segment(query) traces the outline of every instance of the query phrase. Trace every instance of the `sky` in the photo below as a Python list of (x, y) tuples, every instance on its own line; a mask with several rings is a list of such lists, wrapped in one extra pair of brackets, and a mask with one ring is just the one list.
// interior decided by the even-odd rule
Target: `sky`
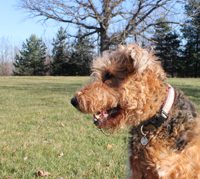
[(18, 0), (8, 0), (6, 1), (1, 1), (0, 4), (0, 38), (7, 39), (13, 44), (18, 45), (19, 45), (23, 42), (28, 38), (29, 38), (31, 34), (35, 34), (39, 37), (46, 40), (51, 41), (53, 37), (54, 37), (58, 30), (58, 28), (62, 25), (55, 22), (51, 22), (49, 21), (44, 24), (45, 23), (38, 20), (40, 19), (32, 18), (28, 18), (28, 14), (23, 10), (18, 8), (17, 5)]

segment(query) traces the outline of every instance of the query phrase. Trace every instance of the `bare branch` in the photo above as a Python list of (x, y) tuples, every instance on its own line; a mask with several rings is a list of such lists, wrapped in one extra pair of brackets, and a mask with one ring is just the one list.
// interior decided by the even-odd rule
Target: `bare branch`
[[(87, 36), (97, 34), (96, 37), (99, 36), (101, 51), (108, 49), (109, 45), (118, 43), (125, 42), (128, 37), (142, 34), (150, 28), (156, 25), (156, 20), (161, 17), (168, 17), (172, 12), (171, 7), (178, 3), (179, 0), (20, 0), (21, 4), (21, 8), (25, 9), (33, 17), (42, 17), (44, 21), (51, 19), (61, 22), (77, 26), (86, 30), (90, 30)], [(169, 20), (168, 23), (176, 23), (176, 21)]]

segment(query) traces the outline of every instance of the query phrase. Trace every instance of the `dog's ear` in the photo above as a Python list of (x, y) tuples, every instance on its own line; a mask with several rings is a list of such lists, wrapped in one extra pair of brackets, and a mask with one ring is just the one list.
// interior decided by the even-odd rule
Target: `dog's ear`
[(132, 45), (122, 46), (119, 47), (120, 51), (124, 51), (125, 56), (126, 55), (131, 66), (133, 71), (138, 73), (142, 73), (146, 70), (150, 70), (156, 73), (159, 78), (163, 79), (167, 78), (164, 76), (166, 76), (161, 66), (160, 62), (157, 57), (156, 57), (152, 51), (142, 48), (139, 45), (133, 44)]
[(133, 70), (138, 72), (141, 73), (146, 69), (152, 64), (152, 57), (153, 57), (151, 53), (145, 49), (142, 48), (138, 45), (134, 44), (134, 45), (121, 46), (119, 47), (120, 49), (125, 51), (125, 53), (129, 58), (130, 62), (132, 63), (131, 65), (133, 66)]

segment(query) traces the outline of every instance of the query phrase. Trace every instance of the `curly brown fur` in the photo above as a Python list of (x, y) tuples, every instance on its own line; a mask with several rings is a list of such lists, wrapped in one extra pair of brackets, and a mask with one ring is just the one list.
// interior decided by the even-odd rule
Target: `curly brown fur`
[[(167, 119), (163, 124), (158, 127), (147, 125), (149, 121), (156, 119), (165, 100), (168, 93), (168, 86), (165, 80), (166, 76), (158, 60), (151, 52), (136, 45), (120, 46), (116, 51), (104, 53), (102, 56), (94, 60), (92, 66), (92, 82), (76, 93), (71, 103), (82, 112), (94, 114), (95, 118), (95, 123), (99, 128), (108, 129), (115, 129), (127, 125), (133, 127), (130, 131), (131, 135), (129, 145), (130, 179), (153, 179), (160, 178), (165, 179), (200, 178), (200, 155), (198, 151), (200, 148), (199, 132), (200, 128), (199, 124), (200, 120), (193, 104), (185, 97), (181, 91), (175, 90), (175, 98), (174, 103)], [(143, 135), (141, 132), (141, 126), (145, 126), (143, 130), (148, 132), (148, 145), (141, 145), (141, 139)]]

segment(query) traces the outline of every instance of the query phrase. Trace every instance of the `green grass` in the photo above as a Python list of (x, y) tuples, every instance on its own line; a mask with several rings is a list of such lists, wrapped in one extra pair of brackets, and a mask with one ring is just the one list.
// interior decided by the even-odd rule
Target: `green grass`
[[(87, 81), (87, 77), (1, 77), (0, 80), (0, 179), (28, 179), (37, 178), (35, 174), (38, 170), (48, 171), (51, 175), (47, 178), (56, 179), (112, 179), (117, 178), (119, 179), (126, 178), (127, 150), (127, 132), (120, 132), (110, 136), (106, 136), (94, 127), (92, 123), (91, 116), (82, 114), (78, 112), (71, 106), (69, 101), (76, 89), (80, 88), (83, 83)], [(184, 91), (197, 105), (200, 110), (200, 79), (170, 79), (171, 83)]]
[(187, 97), (188, 95), (189, 99), (190, 99), (195, 103), (198, 110), (199, 112), (200, 110), (200, 78), (172, 78), (174, 79), (170, 79), (170, 84), (171, 84), (177, 88), (182, 90)]

